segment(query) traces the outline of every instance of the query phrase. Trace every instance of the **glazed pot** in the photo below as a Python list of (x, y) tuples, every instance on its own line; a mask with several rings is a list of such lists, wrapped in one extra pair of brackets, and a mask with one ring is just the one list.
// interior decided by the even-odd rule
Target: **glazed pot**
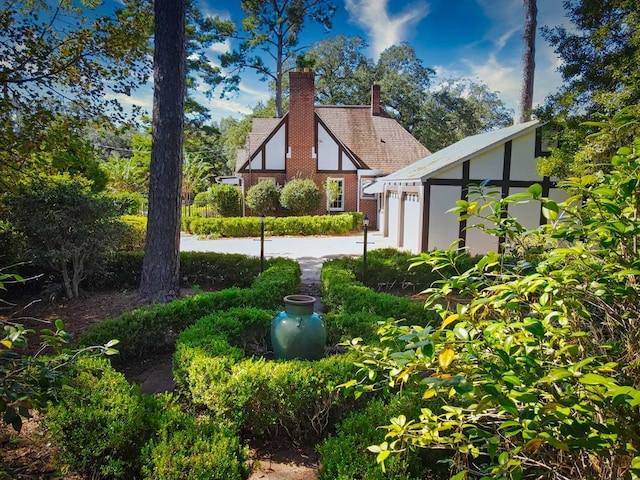
[(277, 359), (294, 359), (316, 360), (323, 357), (326, 343), (326, 329), (321, 316), (313, 311), (315, 298), (307, 295), (290, 295), (284, 297), (284, 310), (277, 315), (272, 322), (271, 329), (271, 337), (274, 354)]

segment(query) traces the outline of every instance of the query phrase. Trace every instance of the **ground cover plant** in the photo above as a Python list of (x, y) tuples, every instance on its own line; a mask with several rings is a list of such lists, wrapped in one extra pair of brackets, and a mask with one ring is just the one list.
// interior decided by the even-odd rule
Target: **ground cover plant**
[[(640, 272), (638, 204), (640, 167), (640, 140), (620, 150), (609, 165), (595, 173), (569, 179), (561, 184), (569, 194), (563, 203), (542, 197), (542, 188), (535, 184), (526, 192), (501, 198), (500, 194), (481, 184), (453, 209), (463, 219), (481, 217), (480, 229), (504, 239), (505, 254), (489, 252), (469, 269), (443, 279), (426, 290), (428, 306), (440, 312), (439, 326), (408, 326), (389, 321), (380, 329), (381, 345), (354, 344), (352, 349), (359, 353), (360, 375), (349, 383), (355, 392), (384, 391), (391, 396), (414, 390), (423, 400), (420, 413), (403, 412), (385, 422), (386, 440), (369, 447), (383, 467), (393, 453), (414, 449), (448, 449), (451, 478), (554, 478), (638, 478), (638, 430), (640, 391), (636, 389), (638, 294), (637, 279)], [(523, 201), (539, 201), (548, 224), (529, 232), (508, 212), (508, 205)], [(415, 269), (423, 265), (436, 271), (454, 266), (458, 251), (423, 253), (415, 262)], [(450, 292), (459, 292), (457, 301), (451, 301)]]

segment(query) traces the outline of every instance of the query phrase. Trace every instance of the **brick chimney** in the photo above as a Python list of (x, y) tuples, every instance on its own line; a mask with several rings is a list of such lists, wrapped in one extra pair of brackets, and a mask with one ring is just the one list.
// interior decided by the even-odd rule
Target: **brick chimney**
[(289, 147), (286, 170), (287, 180), (298, 178), (311, 178), (316, 172), (317, 168), (314, 148), (316, 144), (315, 133), (314, 98), (315, 94), (314, 81), (314, 72), (291, 71), (289, 75), (290, 85), (290, 101), (288, 117), (289, 141)]
[(371, 94), (371, 114), (374, 116), (378, 116), (381, 114), (380, 95), (380, 85), (374, 82), (372, 85)]

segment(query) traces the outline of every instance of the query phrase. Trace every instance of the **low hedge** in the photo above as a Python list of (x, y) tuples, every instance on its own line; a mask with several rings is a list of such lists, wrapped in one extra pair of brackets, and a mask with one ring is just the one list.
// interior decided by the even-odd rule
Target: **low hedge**
[[(359, 229), (362, 223), (362, 212), (350, 212), (336, 215), (306, 216), (276, 217), (265, 217), (265, 234), (274, 236), (293, 235), (340, 235)], [(255, 237), (261, 235), (261, 217), (252, 217), (211, 218), (195, 217), (183, 217), (182, 222), (182, 230), (189, 233), (204, 237), (216, 238), (221, 237)]]
[(323, 264), (321, 275), (321, 287), (323, 295), (323, 302), (332, 310), (347, 314), (355, 314), (364, 313), (386, 318), (406, 319), (407, 323), (427, 324), (438, 319), (437, 314), (424, 308), (424, 302), (420, 300), (416, 301), (403, 297), (399, 297), (384, 293), (378, 293), (356, 280), (356, 276), (351, 270), (344, 268), (340, 260), (329, 260)]
[(367, 450), (367, 446), (383, 444), (387, 432), (378, 426), (388, 424), (391, 418), (401, 414), (418, 416), (423, 403), (416, 394), (406, 393), (386, 400), (379, 398), (371, 400), (362, 411), (352, 413), (337, 425), (335, 431), (318, 446), (321, 468), (318, 477), (322, 480), (350, 480), (354, 479), (379, 480), (389, 479), (418, 480), (429, 478), (449, 478), (448, 465), (437, 462), (449, 457), (455, 452), (420, 450), (406, 450), (401, 454), (389, 456), (385, 462), (385, 472), (377, 463), (375, 454)]
[[(253, 280), (260, 273), (260, 258), (241, 254), (227, 254), (212, 252), (180, 252), (180, 282), (182, 287), (197, 285), (219, 289), (234, 287), (245, 288), (250, 286)], [(87, 280), (87, 287), (94, 289), (133, 289), (139, 286), (144, 254), (141, 250), (140, 251), (117, 252), (110, 255), (103, 260), (98, 271), (94, 272)], [(265, 258), (265, 270), (274, 264), (274, 259)]]
[(461, 255), (457, 262), (456, 271), (449, 268), (439, 270), (435, 272), (425, 264), (415, 268), (409, 268), (419, 256), (410, 252), (402, 251), (393, 248), (374, 249), (368, 253), (366, 279), (363, 275), (363, 258), (344, 257), (336, 260), (331, 265), (338, 265), (353, 273), (355, 279), (378, 291), (386, 290), (391, 291), (405, 291), (420, 292), (431, 286), (435, 281), (456, 275), (469, 269), (478, 261), (479, 257), (473, 257), (469, 255)]
[(173, 346), (179, 332), (191, 325), (200, 318), (216, 311), (249, 305), (258, 307), (275, 309), (281, 306), (283, 297), (299, 290), (300, 266), (292, 260), (279, 258), (272, 261), (270, 267), (254, 280), (252, 287), (248, 289), (230, 288), (215, 292), (195, 295), (166, 304), (157, 304), (143, 307), (123, 314), (117, 318), (105, 320), (92, 326), (79, 339), (80, 345), (101, 345), (116, 337), (120, 341), (118, 347), (120, 360), (136, 357), (142, 357), (154, 351), (165, 351)]
[(49, 405), (43, 421), (59, 451), (58, 461), (90, 479), (164, 479), (205, 478), (213, 480), (246, 480), (250, 474), (247, 449), (241, 443), (234, 426), (203, 416), (195, 416), (185, 411), (172, 395), (150, 396), (141, 393), (137, 386), (129, 384), (122, 373), (116, 372), (105, 358), (85, 358), (79, 360), (69, 372), (68, 384), (59, 403)]
[(174, 357), (174, 375), (179, 386), (189, 391), (192, 402), (205, 406), (215, 417), (234, 422), (244, 436), (266, 440), (271, 440), (284, 437), (297, 442), (319, 438), (329, 426), (352, 410), (358, 401), (337, 391), (335, 387), (353, 378), (357, 369), (353, 364), (354, 358), (346, 355), (332, 355), (313, 362), (300, 360), (269, 361), (259, 354), (271, 351), (269, 329), (274, 315), (273, 311), (245, 308), (216, 313), (201, 319), (191, 327), (180, 334)]

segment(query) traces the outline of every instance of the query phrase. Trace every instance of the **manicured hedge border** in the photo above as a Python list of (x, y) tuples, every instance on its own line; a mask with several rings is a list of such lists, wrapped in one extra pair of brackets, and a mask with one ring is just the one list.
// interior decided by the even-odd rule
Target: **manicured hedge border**
[(357, 281), (355, 273), (344, 265), (340, 259), (324, 262), (321, 274), (321, 286), (324, 304), (337, 312), (348, 314), (366, 313), (386, 318), (405, 319), (409, 323), (425, 325), (438, 320), (438, 315), (429, 310), (425, 310), (423, 301), (399, 297), (385, 293), (379, 293)]
[[(328, 428), (363, 402), (341, 393), (335, 387), (353, 378), (357, 370), (354, 364), (354, 357), (349, 355), (330, 355), (316, 361), (290, 360), (267, 360), (262, 356), (253, 355), (251, 346), (262, 346), (265, 353), (271, 351), (269, 330), (275, 311), (245, 308), (215, 313), (200, 320), (180, 334), (174, 357), (174, 375), (179, 386), (188, 391), (193, 402), (206, 407), (215, 417), (229, 421), (236, 425), (244, 438), (267, 440), (277, 438), (303, 442), (319, 439)], [(352, 336), (357, 336), (357, 332), (351, 331)]]
[(108, 319), (96, 324), (86, 331), (79, 339), (80, 345), (101, 345), (116, 337), (120, 342), (117, 346), (120, 361), (133, 357), (142, 357), (156, 351), (164, 351), (172, 347), (179, 333), (200, 318), (216, 311), (249, 305), (259, 308), (275, 309), (282, 305), (282, 298), (287, 295), (299, 292), (300, 270), (299, 264), (292, 260), (279, 258), (273, 261), (270, 267), (254, 280), (250, 289), (231, 288), (211, 293), (203, 293), (169, 303), (146, 306), (112, 319)]
[[(361, 228), (363, 215), (359, 212), (349, 212), (344, 214), (313, 216), (272, 217), (265, 217), (265, 234), (273, 236), (294, 235), (341, 235)], [(204, 218), (200, 217), (183, 217), (182, 222), (182, 230), (189, 233), (204, 237), (255, 237), (261, 235), (261, 217)]]

